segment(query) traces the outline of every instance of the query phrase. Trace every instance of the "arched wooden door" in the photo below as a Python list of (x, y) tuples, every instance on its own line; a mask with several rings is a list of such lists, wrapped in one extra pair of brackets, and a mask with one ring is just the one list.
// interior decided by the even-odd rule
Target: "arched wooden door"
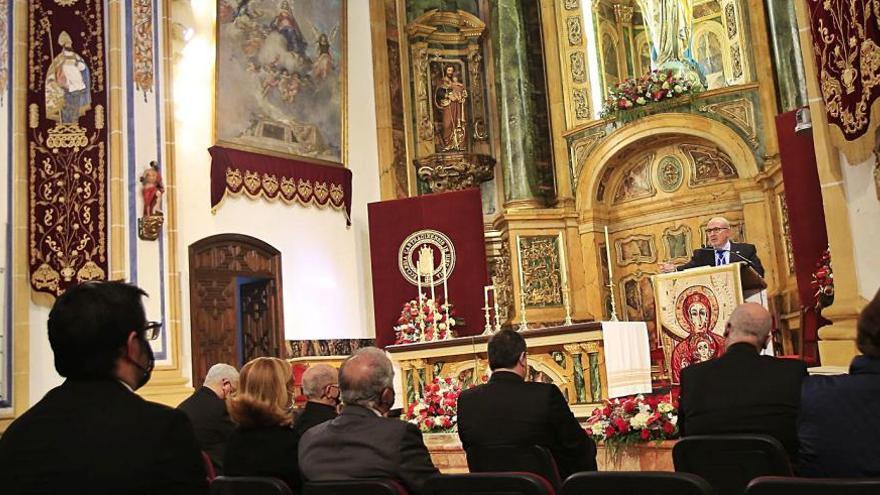
[(210, 366), (221, 362), (240, 366), (251, 359), (261, 356), (286, 357), (282, 304), (281, 255), (277, 249), (259, 239), (239, 234), (219, 234), (194, 242), (189, 249), (190, 308), (193, 379), (194, 387), (201, 384)]

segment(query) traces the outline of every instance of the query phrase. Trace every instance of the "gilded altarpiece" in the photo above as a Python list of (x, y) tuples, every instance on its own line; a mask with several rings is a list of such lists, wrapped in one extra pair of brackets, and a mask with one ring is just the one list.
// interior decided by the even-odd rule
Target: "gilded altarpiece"
[(27, 102), (29, 191), (29, 259), (31, 288), (57, 296), (76, 283), (106, 278), (108, 268), (107, 245), (107, 192), (106, 187), (108, 134), (105, 127), (106, 89), (103, 2), (94, 0), (75, 2), (37, 0), (29, 2)]
[(518, 255), (520, 259), (522, 273), (523, 291), (525, 295), (525, 303), (527, 307), (559, 306), (563, 304), (564, 277), (560, 253), (560, 236), (523, 236), (518, 238)]
[(485, 73), (485, 42), (486, 24), (470, 12), (435, 9), (427, 11), (407, 24), (406, 32), (410, 61), (410, 86), (414, 124), (414, 161), (423, 192), (441, 192), (475, 187), (494, 178), (495, 161), (489, 134), (489, 112)]

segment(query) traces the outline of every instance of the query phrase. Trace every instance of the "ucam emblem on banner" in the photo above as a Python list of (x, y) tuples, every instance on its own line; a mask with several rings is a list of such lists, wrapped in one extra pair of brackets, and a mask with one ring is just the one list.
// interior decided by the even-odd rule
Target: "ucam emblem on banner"
[[(426, 229), (413, 232), (401, 243), (398, 255), (398, 263), (401, 274), (412, 285), (438, 286), (451, 277), (455, 264), (456, 258), (454, 244), (448, 236), (437, 230)], [(429, 255), (433, 258), (430, 266), (434, 268), (429, 277), (423, 273), (420, 283), (418, 273), (419, 259)]]

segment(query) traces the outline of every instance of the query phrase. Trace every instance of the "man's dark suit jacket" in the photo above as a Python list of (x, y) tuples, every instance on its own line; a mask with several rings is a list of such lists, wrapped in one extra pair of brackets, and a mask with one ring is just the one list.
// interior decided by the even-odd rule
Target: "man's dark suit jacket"
[(197, 439), (202, 450), (206, 452), (213, 464), (217, 475), (223, 475), (223, 459), (227, 440), (235, 427), (229, 417), (225, 402), (216, 395), (210, 388), (202, 386), (198, 389), (188, 398), (178, 405), (178, 409), (186, 413), (192, 424)]
[(310, 428), (326, 421), (331, 420), (337, 417), (336, 407), (332, 406), (310, 401), (306, 403), (302, 412), (297, 417), (293, 425), (293, 429), (300, 438)]
[(563, 480), (575, 472), (597, 470), (595, 444), (587, 435), (576, 420), (558, 387), (551, 384), (524, 381), (519, 375), (511, 372), (500, 371), (492, 374), (488, 383), (463, 391), (459, 398), (458, 409), (458, 433), (464, 448), (509, 445), (523, 446), (540, 445), (548, 448), (552, 453)]
[(679, 419), (678, 423), (682, 435), (741, 434), (766, 434), (774, 437), (782, 443), (793, 461), (798, 453), (796, 423), (800, 400), (801, 383), (806, 373), (806, 366), (801, 360), (783, 359), (760, 355), (755, 347), (747, 343), (738, 343), (730, 346), (722, 356), (713, 360), (688, 366), (682, 370)]
[(34, 406), (11, 424), (0, 440), (0, 490), (5, 494), (207, 494), (207, 483), (203, 460), (191, 426), (185, 414), (162, 405), (146, 401), (115, 380), (80, 381), (68, 379), (62, 385), (51, 390)]
[(420, 431), (413, 425), (395, 418), (378, 417), (372, 410), (357, 405), (346, 405), (337, 418), (312, 427), (301, 438), (299, 448), (299, 459), (300, 469), (306, 481), (351, 480), (374, 478), (391, 478), (400, 480), (411, 494), (424, 493), (424, 485), (428, 478), (438, 473), (431, 460)]
[(224, 461), (225, 473), (229, 476), (257, 476), (278, 478), (287, 483), (294, 493), (299, 493), (301, 481), (297, 463), (297, 451), (299, 436), (288, 426), (270, 426), (246, 429), (238, 428), (233, 432), (228, 441)]
[(798, 428), (800, 447), (798, 474), (811, 477), (880, 477), (880, 430), (877, 426), (877, 420), (880, 416), (880, 358), (857, 356), (851, 363), (849, 375), (831, 376), (811, 376), (804, 379)]
[[(758, 256), (756, 248), (754, 245), (746, 243), (737, 243), (730, 241), (730, 248), (729, 261), (731, 264), (743, 260), (732, 253), (737, 253), (752, 263), (756, 272), (762, 277), (764, 276), (764, 269)], [(704, 266), (715, 266), (715, 252), (710, 249), (700, 249), (694, 251), (690, 260), (686, 263), (677, 267), (677, 271)]]

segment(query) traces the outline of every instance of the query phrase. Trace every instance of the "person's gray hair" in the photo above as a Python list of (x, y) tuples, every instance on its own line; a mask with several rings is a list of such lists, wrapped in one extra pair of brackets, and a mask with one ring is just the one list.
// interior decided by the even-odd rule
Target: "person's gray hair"
[(224, 363), (219, 363), (214, 365), (209, 369), (204, 381), (204, 385), (209, 386), (220, 386), (224, 379), (228, 380), (233, 383), (237, 383), (239, 379), (239, 371), (234, 367)]
[(715, 223), (720, 223), (726, 228), (730, 228), (730, 224), (729, 220), (724, 217), (718, 216), (719, 217), (714, 217), (710, 219), (708, 223), (717, 222)]
[(387, 388), (393, 388), (394, 371), (391, 362), (382, 350), (375, 347), (365, 347), (357, 351), (343, 362), (339, 372), (339, 382), (342, 400), (345, 405), (358, 405), (368, 407), (375, 407), (379, 402), (382, 391)]
[(302, 377), (302, 381), (303, 393), (310, 399), (317, 399), (321, 397), (325, 388), (329, 385), (337, 384), (338, 380), (337, 370), (331, 366), (324, 364), (316, 364), (308, 368), (304, 373)]
[(744, 303), (734, 309), (728, 321), (730, 329), (729, 337), (751, 337), (757, 340), (758, 343), (763, 343), (769, 334), (772, 328), (772, 318), (769, 312), (759, 304), (753, 303)]

